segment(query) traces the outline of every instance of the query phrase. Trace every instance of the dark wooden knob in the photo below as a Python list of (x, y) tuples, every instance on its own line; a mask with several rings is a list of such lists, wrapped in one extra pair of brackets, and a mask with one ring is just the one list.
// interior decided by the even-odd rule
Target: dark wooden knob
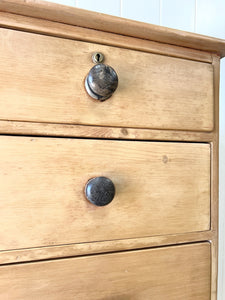
[(87, 183), (85, 187), (85, 195), (88, 201), (97, 206), (104, 206), (110, 203), (113, 199), (115, 195), (115, 187), (113, 183), (109, 178), (105, 177), (96, 177), (91, 179), (90, 179)]
[(87, 76), (85, 80), (85, 87), (87, 92), (91, 97), (100, 101), (103, 101), (109, 98), (110, 98), (117, 88), (118, 84), (118, 77), (114, 69), (111, 67), (107, 65), (103, 64), (98, 64), (93, 67), (92, 67)]

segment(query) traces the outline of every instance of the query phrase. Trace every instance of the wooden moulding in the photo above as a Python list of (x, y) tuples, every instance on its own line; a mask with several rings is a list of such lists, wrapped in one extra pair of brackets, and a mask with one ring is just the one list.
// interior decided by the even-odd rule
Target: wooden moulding
[(89, 29), (77, 26), (73, 26), (41, 19), (26, 17), (9, 13), (0, 12), (0, 25), (1, 27), (19, 30), (23, 30), (29, 32), (42, 34), (57, 37), (101, 44), (123, 48), (159, 54), (176, 57), (205, 62), (212, 63), (212, 57), (211, 53), (201, 51), (193, 49), (188, 49), (183, 47), (164, 44), (158, 42), (132, 37), (120, 35), (112, 33), (107, 33), (93, 29)]
[(44, 247), (24, 249), (3, 251), (0, 251), (0, 264), (4, 265), (5, 264), (26, 262), (43, 260), (78, 256), (94, 254), (106, 253), (138, 249), (143, 249), (151, 247), (167, 246), (171, 245), (175, 245), (187, 243), (192, 243), (204, 241), (211, 241), (213, 237), (212, 231), (203, 231), (205, 232), (200, 232), (159, 236), (139, 238), (120, 240), (97, 242), (86, 243), (70, 244), (55, 246)]
[(69, 7), (43, 1), (27, 0), (2, 0), (0, 4), (0, 11), (27, 16), (53, 21), (66, 24), (114, 33), (127, 36), (137, 37), (143, 39), (190, 48), (217, 53), (221, 57), (225, 56), (225, 41), (220, 39), (210, 37), (187, 32), (184, 32), (159, 26), (116, 17), (94, 12), (88, 11), (81, 9)]
[(44, 136), (84, 138), (122, 139), (127, 140), (150, 140), (173, 141), (203, 142), (211, 142), (215, 140), (215, 136), (214, 132), (196, 132), (186, 131), (142, 129), (129, 128), (111, 127), (76, 125), (43, 123), (29, 122), (7, 121), (0, 121), (0, 134), (6, 134), (34, 136)]

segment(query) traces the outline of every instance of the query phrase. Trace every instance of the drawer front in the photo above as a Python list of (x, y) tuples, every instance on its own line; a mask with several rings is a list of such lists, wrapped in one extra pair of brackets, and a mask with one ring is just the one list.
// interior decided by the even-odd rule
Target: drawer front
[[(1, 136), (0, 141), (0, 218), (1, 222), (0, 231), (0, 250), (63, 244), (130, 238), (200, 231), (208, 230), (210, 226), (210, 146), (206, 144), (123, 141), (53, 138), (13, 137)], [(84, 191), (85, 186), (89, 179), (100, 176), (110, 177), (116, 188), (116, 195), (110, 204), (100, 207), (91, 203), (85, 198)]]
[[(193, 130), (202, 131), (209, 131), (213, 129), (213, 68), (211, 64), (130, 50), (96, 44), (51, 37), (5, 29), (0, 29), (1, 40), (0, 45), (0, 120), (11, 120), (60, 123), (143, 128)], [(91, 58), (92, 52), (101, 51), (105, 56), (105, 63), (111, 66), (116, 70), (119, 80), (119, 86), (111, 98), (103, 102), (92, 100), (85, 91), (84, 84), (85, 77), (93, 66)]]
[(210, 300), (210, 243), (199, 244), (138, 251), (67, 259), (7, 266), (0, 267), (0, 293), (1, 299), (24, 299), (22, 300), (30, 299), (31, 295), (33, 299), (89, 299), (119, 299), (124, 300), (128, 299), (175, 300)]

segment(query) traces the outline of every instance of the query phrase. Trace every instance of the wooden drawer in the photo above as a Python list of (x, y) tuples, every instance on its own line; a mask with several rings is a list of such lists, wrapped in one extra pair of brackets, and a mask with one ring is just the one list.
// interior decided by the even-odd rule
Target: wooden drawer
[[(0, 250), (86, 242), (140, 237), (210, 230), (210, 148), (209, 144), (123, 141), (53, 138), (16, 137), (0, 136), (0, 200)], [(114, 182), (116, 189), (116, 196), (109, 205), (102, 207), (96, 206), (87, 201), (84, 195), (84, 188), (87, 181), (95, 176), (106, 176)]]
[[(200, 62), (108, 46), (53, 37), (0, 28), (1, 41), (0, 46), (0, 120), (30, 121), (37, 122), (97, 125), (142, 128), (191, 130), (198, 131), (209, 131), (213, 129), (213, 68), (211, 63)], [(91, 56), (94, 51), (101, 51), (105, 56), (105, 63), (113, 67), (118, 74), (119, 80), (118, 88), (112, 97), (106, 101), (100, 102), (91, 99), (87, 94), (84, 87), (84, 79), (93, 65)]]
[(30, 299), (32, 294), (32, 299), (86, 299), (90, 300), (95, 299), (119, 299), (124, 300), (128, 299), (175, 300), (210, 300), (210, 243), (201, 243), (197, 244), (177, 246), (138, 251), (127, 252), (75, 258), (7, 266), (0, 267), (0, 299)]

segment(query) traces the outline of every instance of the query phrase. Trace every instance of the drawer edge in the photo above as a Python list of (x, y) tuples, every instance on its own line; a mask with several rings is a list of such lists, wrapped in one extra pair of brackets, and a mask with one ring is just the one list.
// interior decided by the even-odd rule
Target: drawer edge
[(52, 123), (27, 122), (25, 121), (14, 121), (0, 120), (0, 134), (20, 135), (35, 136), (46, 136), (65, 137), (92, 138), (136, 140), (150, 140), (173, 141), (180, 141), (207, 142), (211, 142), (218, 138), (215, 132), (192, 131), (159, 129), (149, 129), (118, 127), (101, 126), (81, 125), (60, 124)]
[(210, 230), (209, 231), (195, 232), (193, 233), (177, 234), (170, 235), (128, 239), (85, 243), (69, 244), (54, 246), (49, 246), (23, 249), (13, 250), (0, 251), (0, 265), (15, 263), (19, 263), (31, 261), (35, 261), (53, 259), (71, 257), (94, 254), (117, 252), (121, 251), (143, 249), (153, 247), (167, 246), (183, 244), (188, 243), (210, 241), (214, 239), (214, 232)]

